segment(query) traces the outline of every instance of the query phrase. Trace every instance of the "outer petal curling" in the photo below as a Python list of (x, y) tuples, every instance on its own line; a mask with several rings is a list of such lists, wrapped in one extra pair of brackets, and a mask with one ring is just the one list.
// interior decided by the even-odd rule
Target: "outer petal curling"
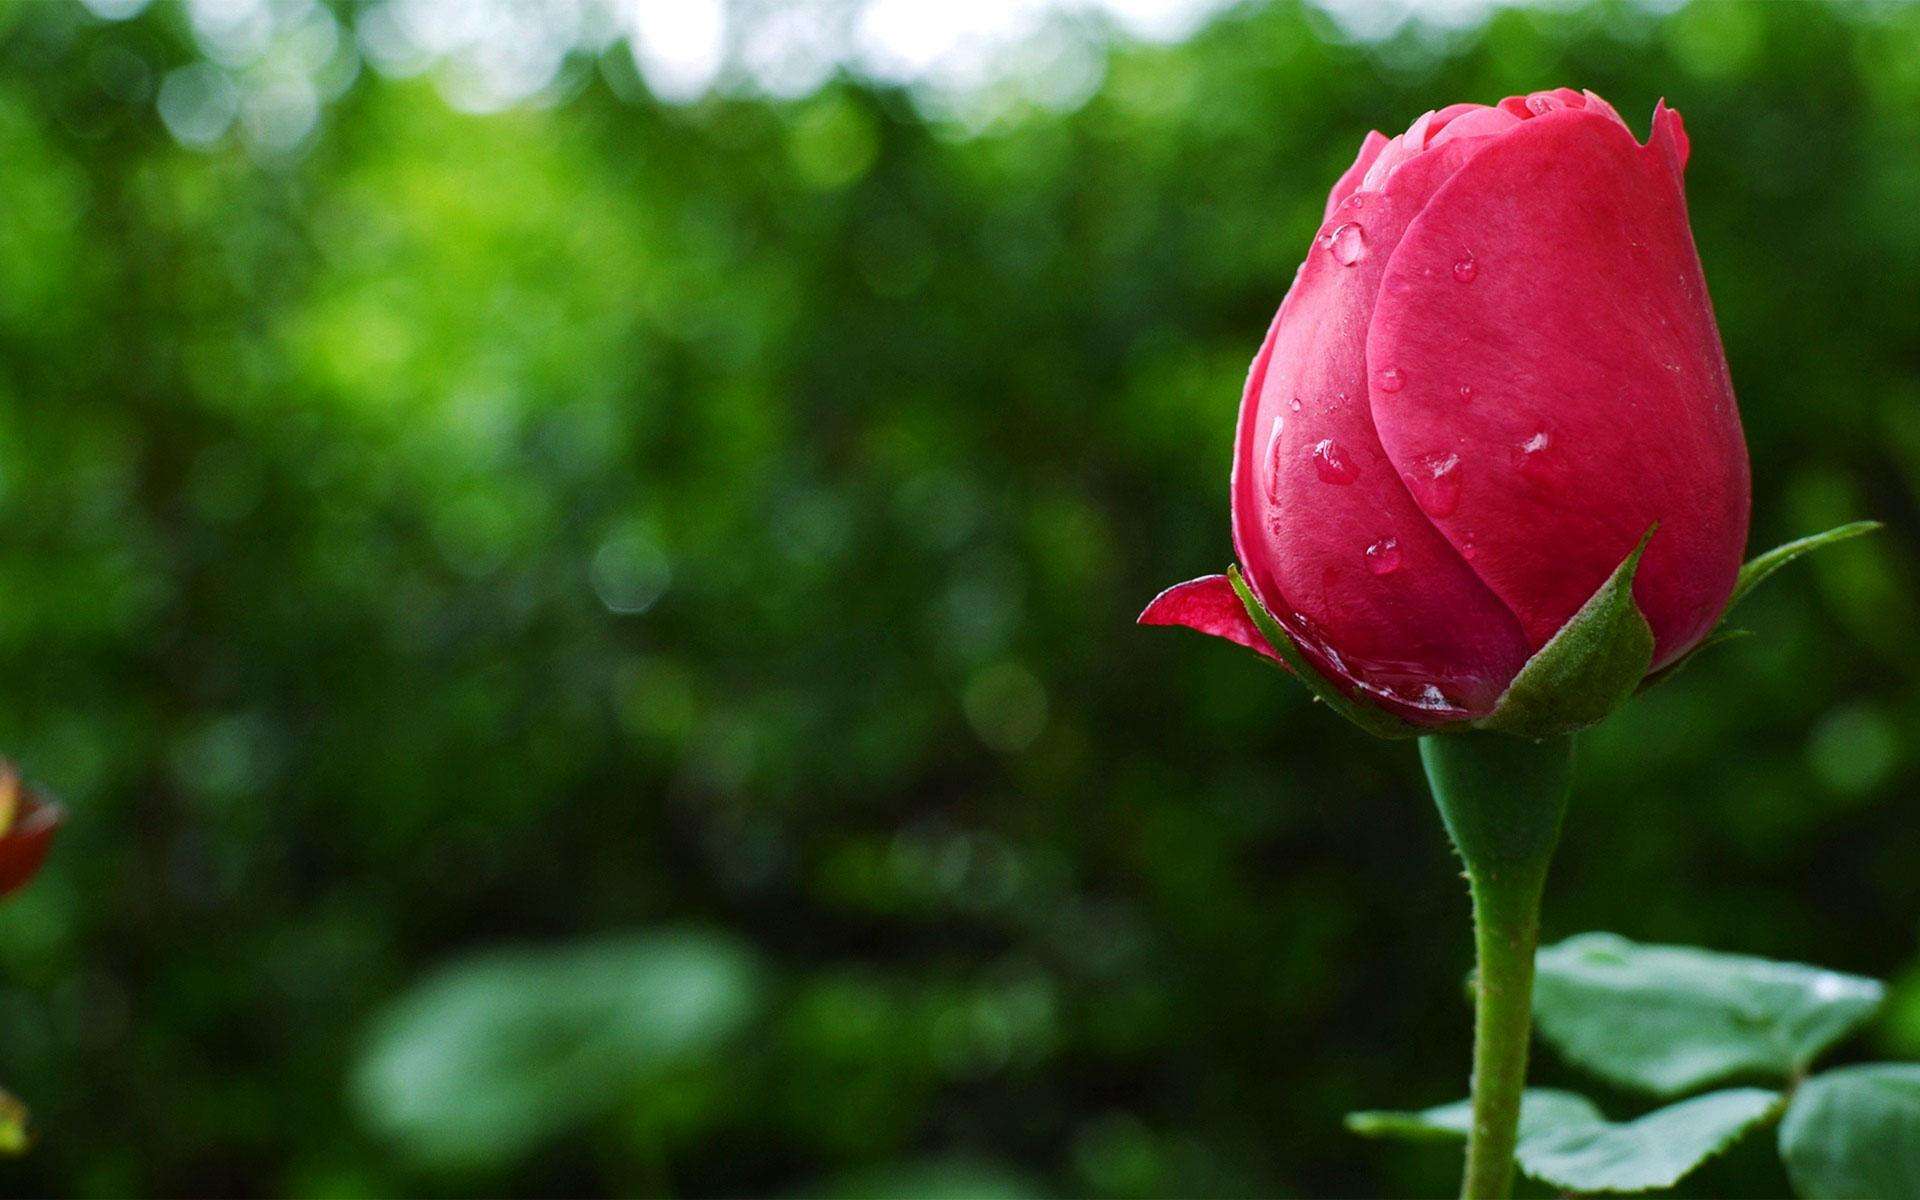
[(1323, 221), (1331, 217), (1336, 207), (1358, 189), (1361, 181), (1383, 149), (1388, 146), (1390, 139), (1376, 131), (1370, 131), (1363, 140), (1361, 148), (1354, 162), (1336, 182), (1329, 194), (1323, 213)]
[[(1660, 523), (1636, 578), (1635, 596), (1656, 636), (1655, 670), (1706, 635), (1730, 591), (1746, 536), (1749, 478), (1741, 427), (1670, 149), (1643, 150), (1615, 118), (1581, 105), (1557, 104), (1490, 143), (1437, 190), (1394, 250), (1368, 333), (1369, 406), (1386, 452), (1440, 530), (1519, 619), (1533, 648), (1544, 644), (1608, 576), (1647, 527)], [(1656, 118), (1656, 141), (1662, 137), (1685, 150), (1676, 119)], [(1395, 386), (1379, 386), (1389, 369)]]
[(1284, 666), (1252, 621), (1225, 574), (1201, 577), (1169, 588), (1155, 597), (1137, 619), (1137, 624), (1157, 626), (1182, 626), (1247, 647)]

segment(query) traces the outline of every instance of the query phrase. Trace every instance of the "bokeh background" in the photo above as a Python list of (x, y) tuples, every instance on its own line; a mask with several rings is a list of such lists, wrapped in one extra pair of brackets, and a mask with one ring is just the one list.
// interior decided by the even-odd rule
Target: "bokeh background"
[[(1452, 1188), (1452, 1152), (1359, 1142), (1339, 1126), (1350, 1108), (1442, 1103), (1466, 1087), (1466, 898), (1408, 749), (1370, 743), (1243, 652), (1130, 621), (1157, 589), (1227, 562), (1226, 461), (1245, 367), (1359, 139), (1443, 104), (1571, 83), (1608, 95), (1641, 131), (1664, 95), (1693, 132), (1690, 203), (1752, 445), (1755, 549), (1864, 515), (1891, 528), (1791, 569), (1742, 611), (1753, 631), (1589, 735), (1546, 935), (1597, 929), (1816, 962), (1896, 982), (1888, 1014), (1842, 1056), (1920, 1056), (1920, 611), (1915, 604), (1920, 462), (1920, 6), (1870, 3), (1228, 4), (1191, 0), (819, 3), (196, 0), (15, 1), (0, 19), (0, 746), (72, 813), (46, 874), (0, 910), (0, 1078), (33, 1108), (39, 1144), (0, 1171), (9, 1194), (359, 1196), (462, 1193), (837, 1196), (1427, 1195)], [(1689, 1195), (1781, 1195), (1785, 1186), (1763, 1137), (1688, 1183)]]

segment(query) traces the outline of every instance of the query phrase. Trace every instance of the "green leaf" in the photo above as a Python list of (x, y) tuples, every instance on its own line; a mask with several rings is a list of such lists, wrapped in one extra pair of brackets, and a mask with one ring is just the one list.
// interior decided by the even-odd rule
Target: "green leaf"
[(1534, 1009), (1541, 1034), (1570, 1060), (1612, 1081), (1669, 1096), (1742, 1073), (1784, 1079), (1803, 1071), (1818, 1054), (1869, 1017), (1881, 1004), (1885, 989), (1878, 981), (1803, 965), (1674, 946), (1638, 944), (1612, 934), (1592, 933), (1571, 938), (1539, 952)]
[(441, 1169), (474, 1169), (509, 1165), (555, 1135), (613, 1111), (645, 1083), (710, 1055), (749, 1018), (759, 1003), (759, 974), (743, 947), (715, 935), (684, 932), (648, 934), (550, 949), (501, 951), (475, 956), (439, 971), (382, 1014), (353, 1075), (355, 1098), (364, 1122), (391, 1138), (416, 1162)]
[(1655, 530), (1651, 529), (1579, 611), (1526, 663), (1489, 714), (1473, 723), (1476, 727), (1538, 739), (1572, 732), (1601, 720), (1630, 698), (1646, 673), (1655, 646), (1652, 631), (1632, 598), (1632, 587), (1637, 566)]
[(1882, 527), (1879, 521), (1866, 520), (1854, 522), (1783, 544), (1754, 558), (1741, 568), (1727, 606), (1729, 612), (1748, 594), (1781, 568), (1812, 551), (1866, 534)]
[[(1465, 1137), (1471, 1129), (1471, 1103), (1465, 1100), (1417, 1111), (1362, 1111), (1349, 1114), (1344, 1122), (1349, 1130), (1362, 1136), (1431, 1141)], [(1529, 1088), (1523, 1094), (1519, 1131), (1521, 1142), (1554, 1129), (1578, 1127), (1605, 1120), (1593, 1102), (1575, 1093), (1555, 1089)]]
[(1316, 698), (1336, 713), (1373, 736), (1389, 739), (1414, 738), (1430, 732), (1403, 721), (1384, 710), (1349, 698), (1311, 663), (1286, 631), (1252, 592), (1235, 564), (1229, 568), (1227, 577), (1254, 624), (1295, 676), (1305, 684)]
[(1812, 1200), (1862, 1200), (1920, 1196), (1920, 1064), (1875, 1064), (1838, 1069), (1812, 1078), (1798, 1088), (1779, 1130), (1780, 1150), (1797, 1193)]
[[(1636, 1192), (1669, 1187), (1778, 1110), (1779, 1093), (1752, 1087), (1715, 1092), (1671, 1105), (1628, 1122), (1609, 1122), (1591, 1102), (1574, 1093), (1533, 1088), (1524, 1093), (1516, 1158), (1523, 1173), (1553, 1186), (1579, 1192)], [(1465, 1137), (1471, 1125), (1470, 1103), (1462, 1101), (1417, 1112), (1361, 1112), (1347, 1117), (1348, 1128), (1365, 1135), (1423, 1139)]]
[(1520, 1167), (1528, 1175), (1559, 1188), (1580, 1192), (1636, 1192), (1670, 1187), (1709, 1158), (1729, 1148), (1740, 1136), (1776, 1113), (1781, 1096), (1776, 1092), (1753, 1087), (1712, 1092), (1662, 1108), (1629, 1122), (1566, 1126), (1523, 1138), (1516, 1153)]

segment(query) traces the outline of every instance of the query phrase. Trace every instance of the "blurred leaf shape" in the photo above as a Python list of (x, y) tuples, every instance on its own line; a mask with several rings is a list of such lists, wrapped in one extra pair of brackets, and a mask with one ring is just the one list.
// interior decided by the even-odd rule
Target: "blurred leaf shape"
[(422, 1166), (453, 1170), (499, 1166), (512, 1162), (556, 1135), (607, 1114), (663, 1073), (712, 1054), (755, 1015), (761, 1004), (761, 973), (749, 950), (733, 939), (705, 931), (660, 931), (551, 948), (501, 950), (483, 953), (441, 968), (377, 1017), (352, 1081), (362, 1122), (388, 1136)]
[(0, 1156), (12, 1157), (24, 1154), (32, 1145), (32, 1138), (29, 1128), (29, 1112), (24, 1104), (8, 1092), (0, 1091)]
[(1615, 1083), (1673, 1096), (1742, 1073), (1782, 1079), (1803, 1072), (1815, 1057), (1875, 1013), (1886, 991), (1878, 981), (1809, 966), (1676, 946), (1639, 944), (1614, 934), (1589, 932), (1540, 951), (1534, 1008), (1541, 1034), (1569, 1060)]
[[(1757, 1087), (1714, 1092), (1674, 1104), (1627, 1122), (1609, 1122), (1589, 1100), (1570, 1092), (1530, 1088), (1524, 1095), (1516, 1160), (1524, 1173), (1551, 1186), (1581, 1193), (1636, 1192), (1669, 1187), (1777, 1111), (1780, 1095)], [(1365, 1135), (1432, 1139), (1465, 1137), (1471, 1123), (1470, 1102), (1461, 1101), (1417, 1112), (1364, 1112), (1349, 1115), (1348, 1128)]]
[(1814, 1200), (1865, 1200), (1869, 1198), (1920, 1196), (1920, 1064), (1873, 1064), (1836, 1069), (1808, 1080), (1797, 1089), (1779, 1131), (1780, 1151), (1797, 1194)]
[(1048, 1194), (1032, 1180), (1001, 1164), (982, 1160), (958, 1158), (893, 1164), (844, 1176), (803, 1194), (838, 1200), (1036, 1200)]

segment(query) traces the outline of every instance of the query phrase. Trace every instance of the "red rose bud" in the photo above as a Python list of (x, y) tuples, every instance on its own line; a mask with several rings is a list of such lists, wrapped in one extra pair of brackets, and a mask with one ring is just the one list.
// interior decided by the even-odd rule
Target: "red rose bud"
[(0, 898), (11, 894), (27, 884), (39, 871), (49, 852), (55, 831), (64, 819), (64, 812), (57, 804), (41, 799), (32, 789), (25, 787), (11, 764), (0, 761)]
[[(1487, 717), (1524, 667), (1612, 577), (1651, 529), (1643, 556), (1621, 576), (1619, 610), (1644, 617), (1633, 677), (1673, 662), (1708, 635), (1733, 594), (1749, 518), (1749, 470), (1739, 418), (1681, 187), (1689, 146), (1679, 113), (1660, 105), (1645, 146), (1599, 96), (1563, 89), (1427, 113), (1391, 141), (1373, 132), (1328, 197), (1324, 221), (1251, 369), (1242, 401), (1231, 482), (1233, 547), (1249, 588), (1319, 675), (1342, 695), (1422, 728)], [(1173, 587), (1147, 607), (1142, 623), (1186, 625), (1274, 655), (1224, 575)]]

